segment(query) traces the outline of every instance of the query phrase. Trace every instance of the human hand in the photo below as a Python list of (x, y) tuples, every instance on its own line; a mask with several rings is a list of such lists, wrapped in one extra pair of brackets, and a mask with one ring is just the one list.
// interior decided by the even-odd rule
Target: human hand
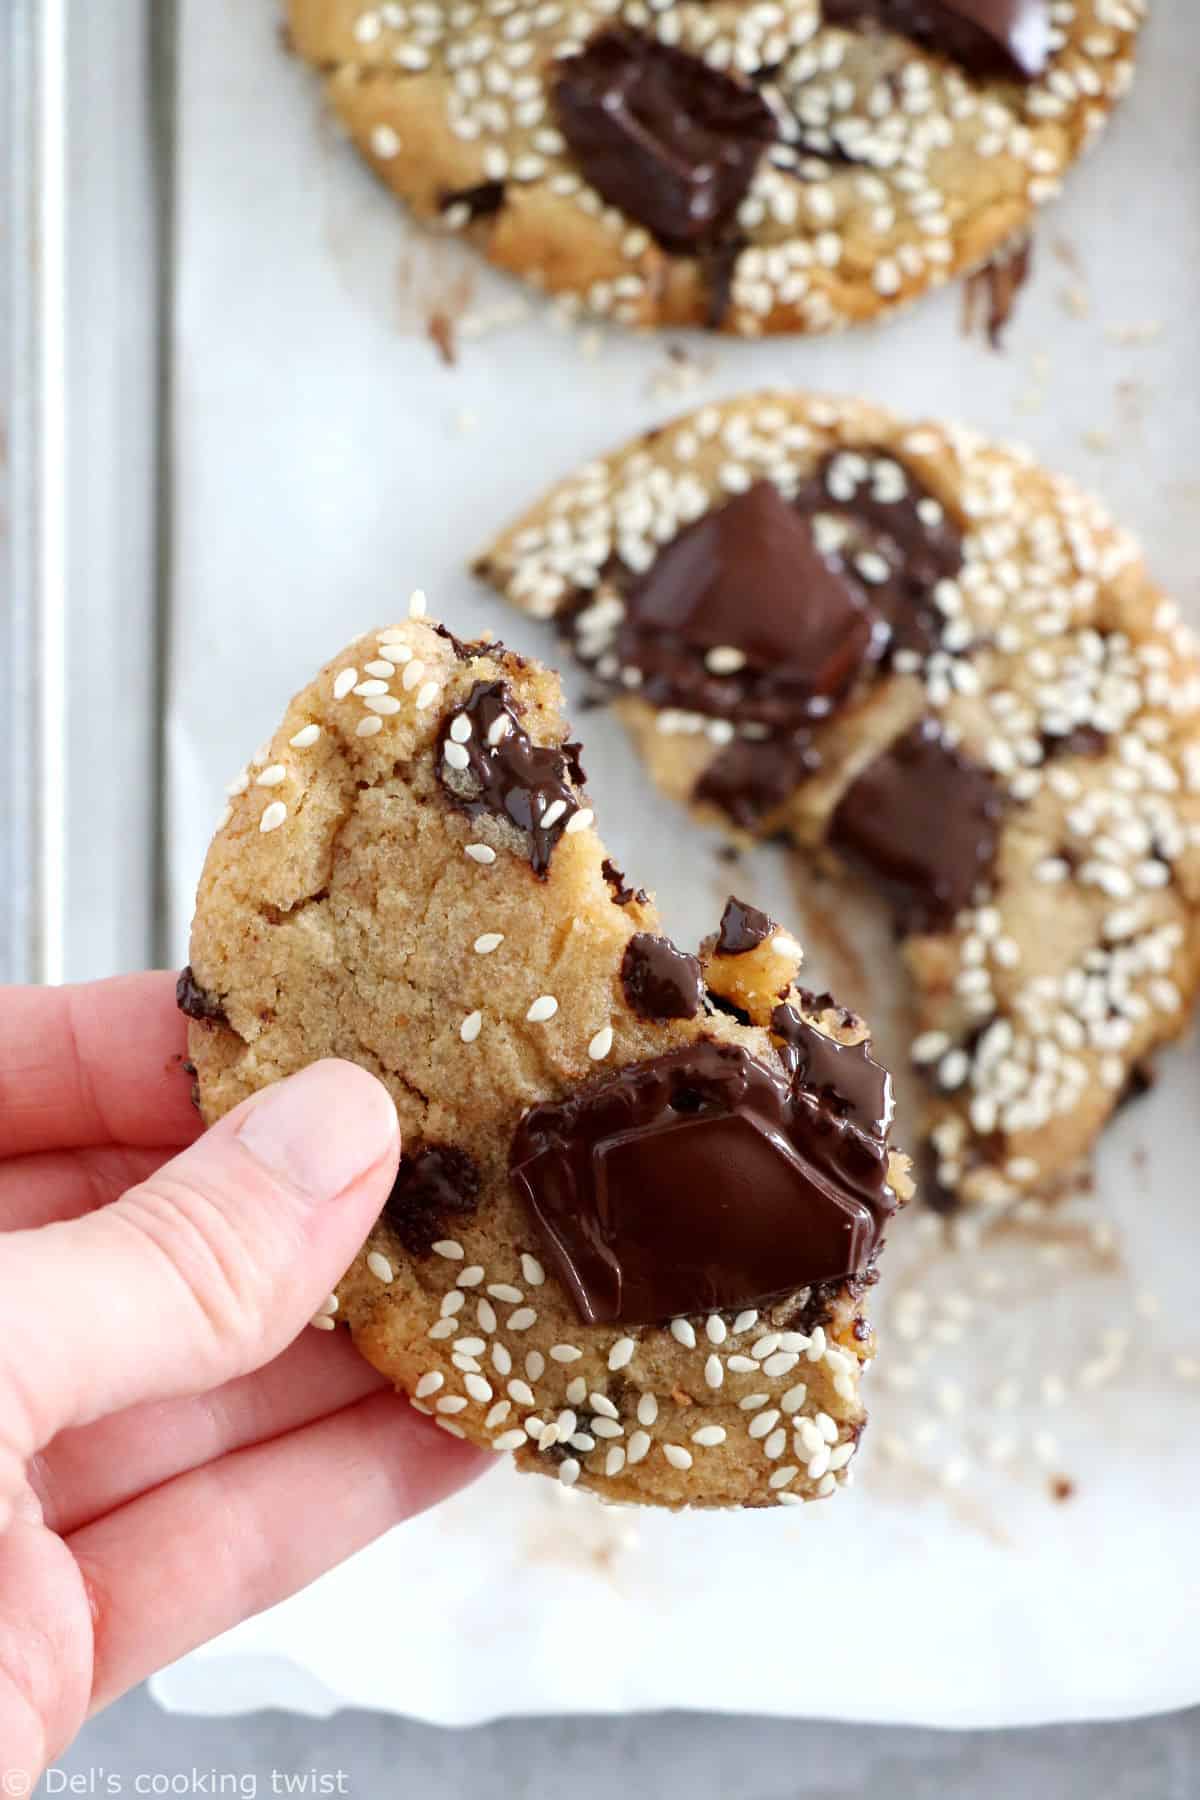
[(0, 1776), (35, 1779), (90, 1714), (162, 1664), (296, 1590), (398, 1521), (442, 1498), (479, 1472), (486, 1458), (409, 1408), (355, 1352), (347, 1337), (302, 1330), (364, 1239), (393, 1182), (400, 1144), (394, 1108), (381, 1083), (350, 1063), (322, 1062), (245, 1102), (203, 1136), (180, 1065), (186, 1041), (169, 974), (149, 974), (65, 989), (0, 989), (0, 1581)]

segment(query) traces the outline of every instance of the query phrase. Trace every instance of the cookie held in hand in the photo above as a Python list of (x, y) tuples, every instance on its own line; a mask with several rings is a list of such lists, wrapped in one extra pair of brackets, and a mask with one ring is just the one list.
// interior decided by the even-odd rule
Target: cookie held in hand
[(681, 953), (663, 934), (655, 906), (605, 859), (553, 675), (495, 643), (461, 644), (441, 627), (418, 617), (355, 642), (294, 700), (269, 747), (239, 779), (200, 881), (189, 971), (181, 987), (205, 1120), (213, 1121), (251, 1092), (322, 1056), (350, 1057), (381, 1077), (397, 1102), (405, 1151), (382, 1216), (320, 1323), (347, 1322), (361, 1352), (447, 1429), (516, 1456), (518, 1464), (620, 1499), (673, 1506), (790, 1503), (829, 1493), (845, 1478), (864, 1419), (859, 1380), (874, 1347), (862, 1304), (892, 1212), (911, 1192), (905, 1158), (889, 1148), (892, 1094), (859, 1020), (796, 986), (800, 946), (756, 909), (734, 901), (698, 958)]

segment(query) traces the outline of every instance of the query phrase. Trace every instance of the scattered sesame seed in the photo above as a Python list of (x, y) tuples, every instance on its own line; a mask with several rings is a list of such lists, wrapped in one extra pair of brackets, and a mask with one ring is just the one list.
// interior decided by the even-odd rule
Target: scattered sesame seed
[(259, 829), (261, 833), (266, 834), (278, 829), (284, 822), (287, 816), (287, 807), (283, 801), (273, 801), (265, 808), (259, 820)]
[(523, 1331), (528, 1329), (536, 1323), (537, 1315), (535, 1308), (525, 1307), (515, 1311), (508, 1317), (507, 1324), (508, 1328), (515, 1331)]
[(310, 724), (301, 728), (290, 738), (289, 743), (291, 747), (299, 749), (309, 748), (319, 740), (321, 733), (321, 727), (316, 724)]
[(594, 811), (588, 806), (575, 811), (565, 825), (565, 832), (569, 835), (574, 835), (588, 828), (594, 821)]
[(684, 1347), (690, 1349), (696, 1346), (696, 1335), (694, 1329), (688, 1320), (684, 1318), (676, 1318), (671, 1321), (669, 1328), (672, 1336)]
[(431, 1247), (434, 1253), (450, 1260), (461, 1260), (465, 1254), (463, 1246), (455, 1240), (448, 1240), (444, 1239), (435, 1241)]
[(333, 684), (333, 696), (335, 700), (341, 700), (351, 693), (358, 680), (358, 671), (354, 668), (345, 668), (338, 673)]
[(611, 1348), (608, 1355), (607, 1366), (610, 1371), (615, 1371), (626, 1367), (632, 1360), (636, 1346), (633, 1338), (625, 1337), (618, 1340)]
[(479, 1010), (475, 1010), (466, 1016), (460, 1024), (459, 1033), (461, 1040), (465, 1043), (472, 1043), (479, 1037), (482, 1025), (482, 1015)]
[(527, 1022), (536, 1023), (546, 1022), (555, 1015), (558, 1010), (558, 1001), (553, 995), (541, 995), (531, 1004), (525, 1016)]
[(684, 1471), (692, 1467), (693, 1459), (690, 1452), (682, 1446), (676, 1444), (663, 1442), (662, 1448), (664, 1456), (669, 1464), (676, 1469)]
[(600, 1061), (607, 1057), (612, 1047), (613, 1041), (613, 1030), (611, 1025), (606, 1025), (596, 1032), (589, 1042), (588, 1047), (589, 1058), (594, 1061)]
[(543, 1267), (536, 1257), (527, 1252), (522, 1252), (520, 1258), (523, 1276), (527, 1284), (534, 1287), (541, 1286), (545, 1280), (545, 1273)]
[(465, 854), (474, 861), (485, 866), (494, 863), (496, 859), (496, 853), (489, 845), (479, 843), (465, 845)]

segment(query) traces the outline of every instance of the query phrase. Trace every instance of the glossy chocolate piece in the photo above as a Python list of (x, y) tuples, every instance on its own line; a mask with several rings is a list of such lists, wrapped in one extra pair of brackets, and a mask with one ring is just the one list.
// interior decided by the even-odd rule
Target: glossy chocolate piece
[(775, 1007), (771, 1019), (771, 1031), (782, 1040), (781, 1059), (793, 1081), (818, 1094), (832, 1109), (848, 1119), (869, 1136), (886, 1138), (894, 1119), (894, 1101), (890, 1073), (872, 1059), (869, 1039), (850, 1045), (839, 1042), (807, 1022), (797, 1008), (787, 1003)]
[(393, 1187), (384, 1205), (383, 1216), (410, 1253), (421, 1258), (430, 1255), (435, 1242), (453, 1233), (447, 1222), (476, 1212), (481, 1181), (479, 1169), (468, 1154), (455, 1146), (429, 1145), (411, 1155), (403, 1153)]
[(190, 963), (181, 972), (176, 983), (176, 1003), (179, 1010), (190, 1019), (207, 1023), (229, 1024), (220, 997), (200, 986), (195, 980)]
[(711, 67), (700, 58), (623, 26), (594, 35), (581, 54), (562, 60), (552, 96), (557, 122), (583, 175), (604, 200), (649, 230), (666, 248), (691, 254), (720, 240), (749, 187), (762, 152), (778, 135), (774, 115), (754, 88)]
[[(818, 554), (809, 523), (765, 479), (697, 520), (667, 544), (648, 571), (630, 586), (615, 649), (618, 662), (641, 670), (640, 696), (653, 705), (674, 705), (736, 721), (783, 728), (829, 713), (866, 665), (878, 662), (888, 646), (889, 631), (858, 582)], [(744, 661), (726, 671), (720, 653), (733, 649)]]
[(872, 762), (844, 794), (833, 815), (828, 841), (847, 861), (863, 870), (892, 903), (900, 930), (906, 932), (944, 929), (971, 900), (990, 875), (999, 836), (1002, 798), (991, 775), (947, 744), (935, 720), (921, 720)]
[(639, 932), (629, 940), (621, 965), (621, 976), (624, 993), (630, 1007), (638, 1016), (651, 1021), (693, 1018), (699, 1010), (703, 991), (702, 969), (696, 958), (678, 950), (669, 939)]
[(826, 23), (858, 27), (871, 22), (944, 55), (977, 77), (1033, 81), (1044, 73), (1049, 63), (1051, 22), (1049, 0), (823, 0)]
[[(585, 780), (576, 745), (536, 746), (520, 723), (505, 682), (476, 683), (466, 702), (446, 715), (439, 735), (437, 769), (440, 782), (453, 803), (473, 818), (484, 811), (505, 818), (528, 837), (530, 862), (535, 874), (544, 879), (556, 843), (581, 805), (574, 788)], [(446, 759), (455, 720), (464, 716), (470, 723), (470, 736), (450, 754), (466, 753), (466, 768), (456, 768)]]
[(730, 895), (723, 912), (715, 947), (715, 955), (741, 955), (753, 950), (772, 936), (779, 928), (774, 920), (758, 909)]
[(886, 1142), (861, 1130), (845, 1108), (767, 1068), (739, 1046), (703, 1041), (622, 1070), (562, 1102), (535, 1107), (520, 1121), (510, 1155), (510, 1173), (529, 1210), (548, 1260), (585, 1323), (651, 1324), (679, 1315), (755, 1305), (823, 1281), (835, 1281), (867, 1268), (897, 1200), (889, 1184)]
[(611, 858), (605, 858), (601, 866), (601, 873), (610, 890), (611, 896), (614, 904), (622, 907), (632, 903), (643, 905), (648, 904), (649, 896), (644, 888), (634, 888), (628, 885), (624, 874)]

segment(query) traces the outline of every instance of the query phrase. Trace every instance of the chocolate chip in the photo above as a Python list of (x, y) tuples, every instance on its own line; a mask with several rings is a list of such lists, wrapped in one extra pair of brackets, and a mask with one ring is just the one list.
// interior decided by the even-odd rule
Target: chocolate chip
[(625, 1069), (561, 1102), (535, 1107), (522, 1118), (511, 1147), (510, 1171), (552, 1264), (586, 1323), (653, 1323), (675, 1315), (746, 1306), (823, 1281), (837, 1281), (867, 1268), (897, 1201), (888, 1183), (888, 1149), (810, 1090), (798, 1089), (737, 1046), (704, 1041)]
[(195, 980), (190, 963), (183, 969), (178, 978), (176, 988), (176, 1001), (178, 1009), (190, 1019), (208, 1023), (227, 1025), (228, 1020), (219, 996), (203, 988)]
[(1060, 735), (1043, 734), (1041, 741), (1044, 756), (1047, 761), (1058, 756), (1068, 755), (1091, 758), (1105, 754), (1109, 740), (1108, 735), (1091, 725), (1076, 725), (1068, 733)]
[(948, 744), (935, 720), (921, 720), (872, 762), (844, 794), (833, 815), (828, 842), (852, 864), (862, 867), (894, 906), (900, 930), (907, 932), (944, 929), (975, 895), (990, 874), (997, 846), (1002, 799), (991, 775)]
[(956, 61), (971, 74), (984, 78), (1035, 80), (1044, 73), (1049, 61), (1051, 20), (1048, 0), (824, 0), (825, 23), (857, 27), (873, 24), (909, 38)]
[(730, 896), (723, 911), (715, 948), (716, 955), (739, 955), (753, 950), (772, 936), (778, 929), (777, 923), (759, 909)]
[(465, 206), (472, 221), (479, 218), (492, 216), (500, 210), (505, 201), (505, 184), (500, 181), (487, 181), (470, 187), (445, 191), (441, 197), (440, 210), (444, 213), (455, 207)]
[(699, 778), (692, 793), (696, 802), (714, 805), (741, 829), (755, 833), (786, 803), (795, 789), (820, 767), (820, 757), (813, 744), (810, 730), (802, 729), (784, 736), (775, 736), (763, 741), (740, 738), (720, 751)]
[(702, 59), (623, 26), (596, 34), (580, 54), (562, 61), (552, 97), (558, 124), (586, 180), (609, 203), (645, 227), (668, 249), (688, 254), (720, 241), (749, 187), (763, 151), (777, 136), (776, 118), (756, 90), (705, 63)]
[[(578, 757), (579, 745), (536, 746), (520, 723), (506, 683), (476, 683), (465, 703), (445, 716), (438, 740), (437, 776), (453, 802), (473, 818), (486, 811), (505, 819), (529, 838), (529, 860), (535, 874), (544, 879), (554, 848), (580, 804), (571, 782), (582, 784), (584, 776)], [(471, 729), (463, 742), (452, 735), (456, 720), (465, 719)]]
[(987, 339), (993, 349), (1002, 349), (1004, 333), (1013, 316), (1019, 294), (1028, 280), (1032, 269), (1033, 241), (1028, 235), (1016, 247), (998, 251), (983, 266), (967, 276), (964, 285), (963, 331), (968, 337), (974, 332), (977, 310), (982, 302)]
[(648, 905), (649, 897), (645, 889), (639, 888), (635, 889), (627, 885), (625, 876), (612, 859), (606, 857), (602, 864), (601, 870), (603, 878), (610, 888), (613, 904), (624, 907), (632, 902), (640, 905)]
[(383, 1216), (410, 1253), (422, 1258), (431, 1254), (433, 1244), (448, 1235), (447, 1222), (476, 1212), (481, 1179), (478, 1167), (467, 1153), (456, 1146), (433, 1144), (413, 1153), (402, 1154), (394, 1185), (384, 1205)]
[(621, 979), (627, 1003), (637, 1015), (648, 1020), (685, 1019), (694, 1017), (699, 1010), (704, 989), (701, 968), (696, 958), (678, 950), (670, 940), (645, 933), (637, 933), (629, 941), (621, 964)]

